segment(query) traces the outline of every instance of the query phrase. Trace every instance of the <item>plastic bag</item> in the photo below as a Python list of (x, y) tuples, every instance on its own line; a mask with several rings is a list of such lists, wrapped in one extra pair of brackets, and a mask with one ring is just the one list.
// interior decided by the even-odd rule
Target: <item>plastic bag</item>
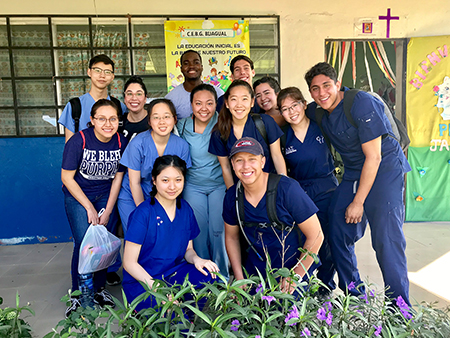
[(80, 254), (78, 268), (79, 274), (83, 274), (90, 273), (108, 268), (110, 266), (115, 262), (121, 246), (121, 240), (108, 231), (104, 225), (93, 225), (91, 224), (86, 232), (80, 247)]

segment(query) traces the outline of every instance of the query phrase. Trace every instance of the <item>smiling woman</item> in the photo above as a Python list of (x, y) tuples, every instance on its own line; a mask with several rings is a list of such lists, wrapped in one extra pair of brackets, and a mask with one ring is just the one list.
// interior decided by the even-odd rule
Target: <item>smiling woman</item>
[[(78, 290), (78, 265), (80, 246), (84, 236), (90, 224), (107, 226), (108, 230), (112, 230), (117, 219), (115, 212), (115, 205), (125, 169), (119, 166), (119, 160), (128, 142), (125, 137), (117, 132), (119, 119), (118, 108), (113, 102), (105, 99), (100, 99), (92, 106), (90, 128), (86, 129), (75, 134), (67, 142), (64, 149), (61, 177), (65, 196), (65, 209), (72, 233), (74, 242), (74, 247), (71, 270), (72, 276), (72, 291)], [(106, 280), (106, 269), (94, 273), (94, 301), (101, 306), (106, 305), (114, 306), (111, 296), (104, 288)], [(71, 305), (66, 312), (66, 317), (80, 306), (79, 299), (72, 297)], [(98, 216), (100, 209), (105, 209), (102, 215)]]
[[(201, 287), (201, 284), (216, 278), (211, 272), (218, 272), (219, 270), (216, 264), (211, 261), (200, 258), (193, 248), (192, 240), (200, 233), (195, 216), (189, 204), (179, 198), (183, 189), (186, 172), (186, 163), (177, 156), (166, 155), (156, 159), (152, 172), (153, 187), (149, 199), (139, 205), (130, 217), (129, 230), (125, 237), (124, 268), (124, 275), (123, 288), (129, 302), (146, 291), (140, 283), (145, 282), (150, 288), (154, 288), (155, 279), (165, 280), (169, 285), (183, 283), (187, 275), (194, 287)], [(136, 311), (156, 305), (156, 299), (151, 295), (136, 306)], [(185, 294), (186, 299), (191, 295)]]
[(188, 144), (183, 140), (172, 133), (176, 120), (176, 111), (171, 101), (166, 99), (156, 99), (150, 103), (149, 108), (148, 123), (151, 129), (141, 133), (134, 137), (124, 154), (120, 163), (128, 168), (127, 174), (125, 174), (118, 200), (118, 207), (122, 222), (124, 232), (126, 235), (129, 216), (134, 209), (145, 200), (149, 198), (152, 185), (152, 180), (151, 173), (155, 159), (160, 156), (165, 155), (177, 155), (186, 162), (189, 168), (191, 165), (191, 161)]

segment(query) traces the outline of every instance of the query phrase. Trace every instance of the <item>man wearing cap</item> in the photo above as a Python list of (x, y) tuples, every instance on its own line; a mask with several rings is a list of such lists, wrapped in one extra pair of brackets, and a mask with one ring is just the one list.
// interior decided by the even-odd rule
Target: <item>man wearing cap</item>
[[(264, 277), (268, 255), (270, 258), (271, 268), (277, 268), (286, 267), (292, 270), (298, 279), (302, 279), (313, 264), (313, 258), (297, 250), (302, 247), (312, 253), (317, 254), (324, 238), (316, 213), (318, 209), (296, 181), (285, 176), (274, 175), (269, 179), (269, 173), (262, 172), (265, 162), (263, 147), (254, 139), (247, 136), (236, 141), (230, 152), (231, 163), (236, 175), (240, 182), (229, 188), (224, 199), (223, 216), (225, 223), (225, 238), (227, 251), (236, 280), (244, 279), (243, 265), (250, 276), (257, 274), (257, 268)], [(270, 222), (266, 204), (269, 180), (280, 178), (276, 190), (276, 215), (284, 227), (275, 226)], [(240, 226), (248, 244), (248, 253), (242, 262), (239, 235)], [(237, 189), (241, 189), (242, 184), (243, 204), (243, 211), (239, 212), (236, 205)], [(283, 292), (293, 292), (289, 283), (283, 283)]]

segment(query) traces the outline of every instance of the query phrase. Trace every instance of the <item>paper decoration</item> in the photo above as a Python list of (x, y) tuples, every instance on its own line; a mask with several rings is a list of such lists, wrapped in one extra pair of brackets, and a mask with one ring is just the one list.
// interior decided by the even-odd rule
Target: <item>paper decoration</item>
[(413, 196), (414, 195), (416, 201), (419, 202), (423, 201), (424, 199), (419, 193), (415, 192), (413, 192)]
[(417, 171), (418, 170), (420, 178), (422, 178), (427, 172), (429, 168), (430, 167), (416, 167)]

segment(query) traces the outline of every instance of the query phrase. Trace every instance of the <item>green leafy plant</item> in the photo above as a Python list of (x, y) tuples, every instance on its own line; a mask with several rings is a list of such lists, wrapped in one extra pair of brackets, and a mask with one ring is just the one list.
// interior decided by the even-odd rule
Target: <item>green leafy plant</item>
[[(20, 317), (22, 313), (26, 311), (33, 315), (34, 315), (34, 311), (28, 306), (20, 306), (20, 298), (18, 293), (16, 293), (16, 308), (11, 308), (7, 307), (3, 309), (0, 308), (0, 337), (16, 338), (23, 337), (32, 337), (31, 332), (31, 327)], [(4, 304), (3, 303), (3, 298), (0, 297), (0, 305)]]
[[(187, 279), (182, 285), (169, 286), (162, 281), (155, 282), (153, 290), (143, 284), (146, 292), (128, 304), (124, 293), (122, 302), (115, 298), (116, 308), (98, 309), (84, 309), (80, 308), (67, 319), (60, 322), (54, 330), (44, 337), (134, 337), (249, 337), (253, 338), (272, 337), (407, 337), (445, 338), (450, 337), (450, 326), (449, 309), (438, 309), (435, 304), (419, 304), (415, 309), (409, 308), (401, 298), (393, 300), (384, 297), (383, 293), (377, 292), (369, 285), (364, 285), (366, 291), (358, 297), (351, 295), (348, 291), (335, 294), (332, 298), (324, 299), (316, 294), (321, 282), (314, 277), (295, 286), (298, 297), (281, 292), (278, 281), (283, 277), (292, 277), (289, 269), (283, 268), (278, 270), (268, 271), (266, 280), (260, 275), (229, 283), (219, 274), (220, 281), (210, 284), (206, 284), (200, 289), (194, 289)], [(145, 309), (136, 314), (135, 307), (149, 295), (155, 297), (157, 304), (154, 308)], [(188, 301), (183, 297), (189, 292), (193, 299)], [(65, 296), (62, 301), (67, 301), (69, 296)], [(206, 303), (204, 307), (198, 305)]]

